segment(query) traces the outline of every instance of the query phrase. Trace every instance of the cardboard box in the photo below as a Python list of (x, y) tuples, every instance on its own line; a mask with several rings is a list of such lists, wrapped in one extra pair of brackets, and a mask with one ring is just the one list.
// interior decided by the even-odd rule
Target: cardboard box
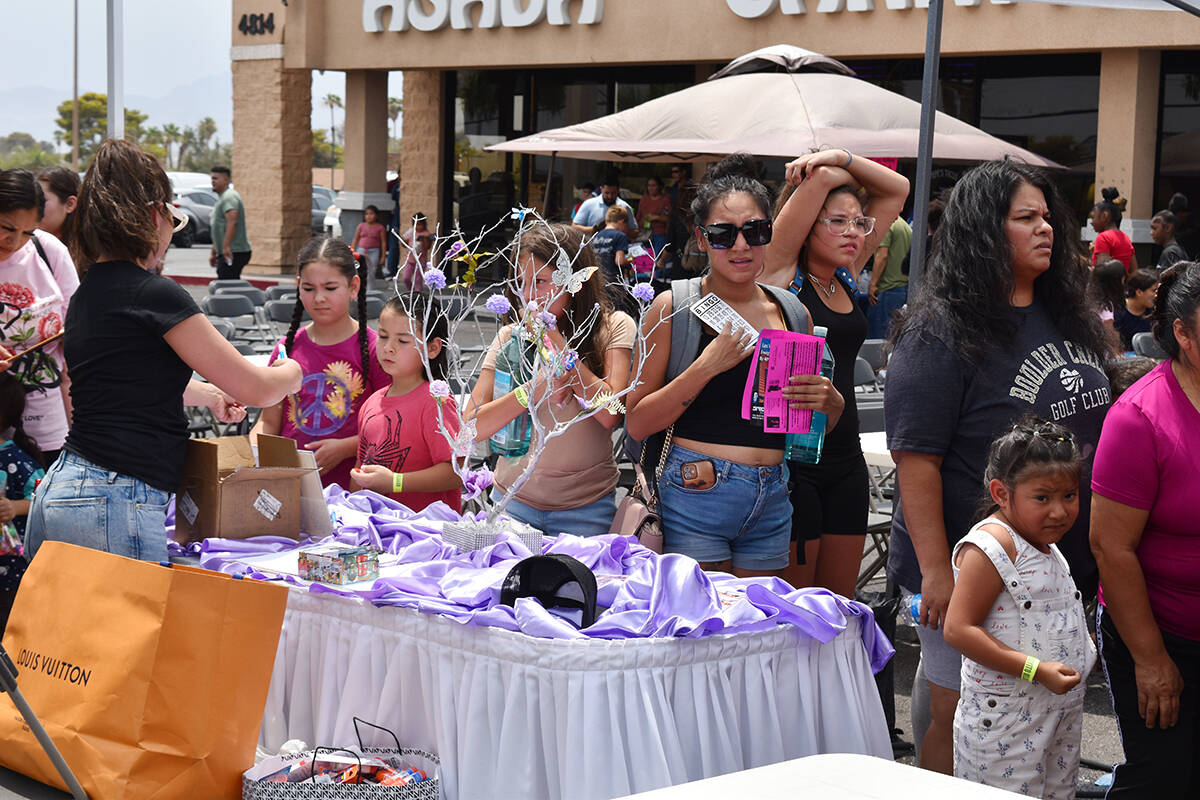
[(259, 436), (259, 466), (255, 466), (255, 459), (248, 437), (224, 437), (189, 440), (180, 488), (176, 498), (176, 540), (180, 542), (198, 541), (207, 538), (245, 538), (262, 535), (273, 535), (298, 538), (301, 530), (301, 479), (309, 470), (301, 466), (294, 441), (280, 437)]

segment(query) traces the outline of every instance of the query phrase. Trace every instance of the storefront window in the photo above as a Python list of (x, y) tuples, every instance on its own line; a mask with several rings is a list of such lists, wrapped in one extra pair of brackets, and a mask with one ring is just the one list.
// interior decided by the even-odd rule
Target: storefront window
[(1192, 246), (1196, 250), (1188, 252), (1194, 257), (1200, 250), (1200, 236), (1193, 233), (1200, 208), (1200, 66), (1200, 51), (1170, 51), (1162, 54), (1162, 98), (1159, 159), (1155, 199), (1155, 210), (1167, 209), (1173, 194), (1180, 193), (1189, 199), (1189, 212), (1183, 221), (1188, 229), (1185, 247)]
[[(556, 157), (548, 196), (546, 190), (551, 158), (491, 153), (485, 150), (488, 145), (540, 131), (587, 121), (693, 85), (694, 66), (515, 71), (459, 71), (447, 73), (454, 99), (454, 159), (445, 179), (455, 220), (469, 237), (504, 218), (518, 202), (535, 208), (552, 219), (568, 220), (585, 183), (600, 185), (607, 171), (615, 166), (620, 171), (623, 195), (635, 206), (650, 174), (666, 179), (670, 169), (664, 164), (623, 163), (615, 164)], [(503, 226), (491, 237), (498, 241), (510, 235), (509, 226)]]

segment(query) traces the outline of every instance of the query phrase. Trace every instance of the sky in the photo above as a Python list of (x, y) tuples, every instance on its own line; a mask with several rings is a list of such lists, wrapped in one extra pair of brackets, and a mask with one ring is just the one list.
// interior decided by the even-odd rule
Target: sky
[[(151, 114), (145, 125), (177, 124), (190, 126), (206, 115), (218, 121), (218, 138), (227, 142), (231, 134), (232, 109), (230, 60), (232, 0), (123, 0), (126, 105)], [(53, 141), (55, 106), (70, 97), (72, 82), (72, 0), (11, 0), (5, 3), (5, 39), (0, 51), (0, 73), (6, 77), (0, 92), (0, 137), (18, 129), (32, 134), (39, 140)], [(79, 0), (79, 92), (107, 92), (105, 0)], [(314, 71), (312, 93), (316, 101), (330, 93), (345, 97), (344, 73), (331, 71), (322, 74)], [(314, 102), (314, 127), (329, 128), (329, 109)], [(391, 73), (388, 96), (401, 96), (400, 72)]]

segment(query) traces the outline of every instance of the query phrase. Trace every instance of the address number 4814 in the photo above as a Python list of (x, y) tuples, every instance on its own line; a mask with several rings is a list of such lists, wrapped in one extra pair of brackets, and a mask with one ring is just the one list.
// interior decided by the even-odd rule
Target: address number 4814
[(273, 12), (268, 14), (243, 14), (238, 25), (238, 30), (244, 35), (264, 35), (275, 31), (274, 15)]

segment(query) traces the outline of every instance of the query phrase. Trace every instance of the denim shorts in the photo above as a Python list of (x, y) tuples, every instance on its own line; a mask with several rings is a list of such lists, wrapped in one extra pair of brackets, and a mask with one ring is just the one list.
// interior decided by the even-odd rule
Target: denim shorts
[[(580, 536), (592, 536), (605, 534), (609, 532), (616, 511), (615, 490), (593, 503), (576, 508), (555, 510), (541, 510), (520, 502), (514, 498), (506, 508), (506, 514), (523, 522), (549, 536), (555, 536), (563, 532)], [(494, 489), (492, 493), (492, 500), (498, 502), (504, 494)]]
[[(733, 566), (741, 569), (766, 571), (783, 569), (789, 562), (792, 508), (788, 494), (788, 470), (785, 462), (767, 467), (754, 466), (712, 457), (672, 444), (659, 484), (660, 509), (664, 531), (664, 551), (685, 554), (701, 562), (720, 562), (732, 559)], [(716, 482), (713, 487), (701, 490), (684, 488), (680, 468), (685, 462), (710, 460), (715, 468)]]
[(31, 560), (43, 541), (61, 541), (140, 560), (163, 561), (167, 559), (166, 510), (171, 493), (150, 486), (141, 480), (103, 468), (74, 453), (64, 450), (38, 486), (28, 517), (26, 533), (26, 557)]

